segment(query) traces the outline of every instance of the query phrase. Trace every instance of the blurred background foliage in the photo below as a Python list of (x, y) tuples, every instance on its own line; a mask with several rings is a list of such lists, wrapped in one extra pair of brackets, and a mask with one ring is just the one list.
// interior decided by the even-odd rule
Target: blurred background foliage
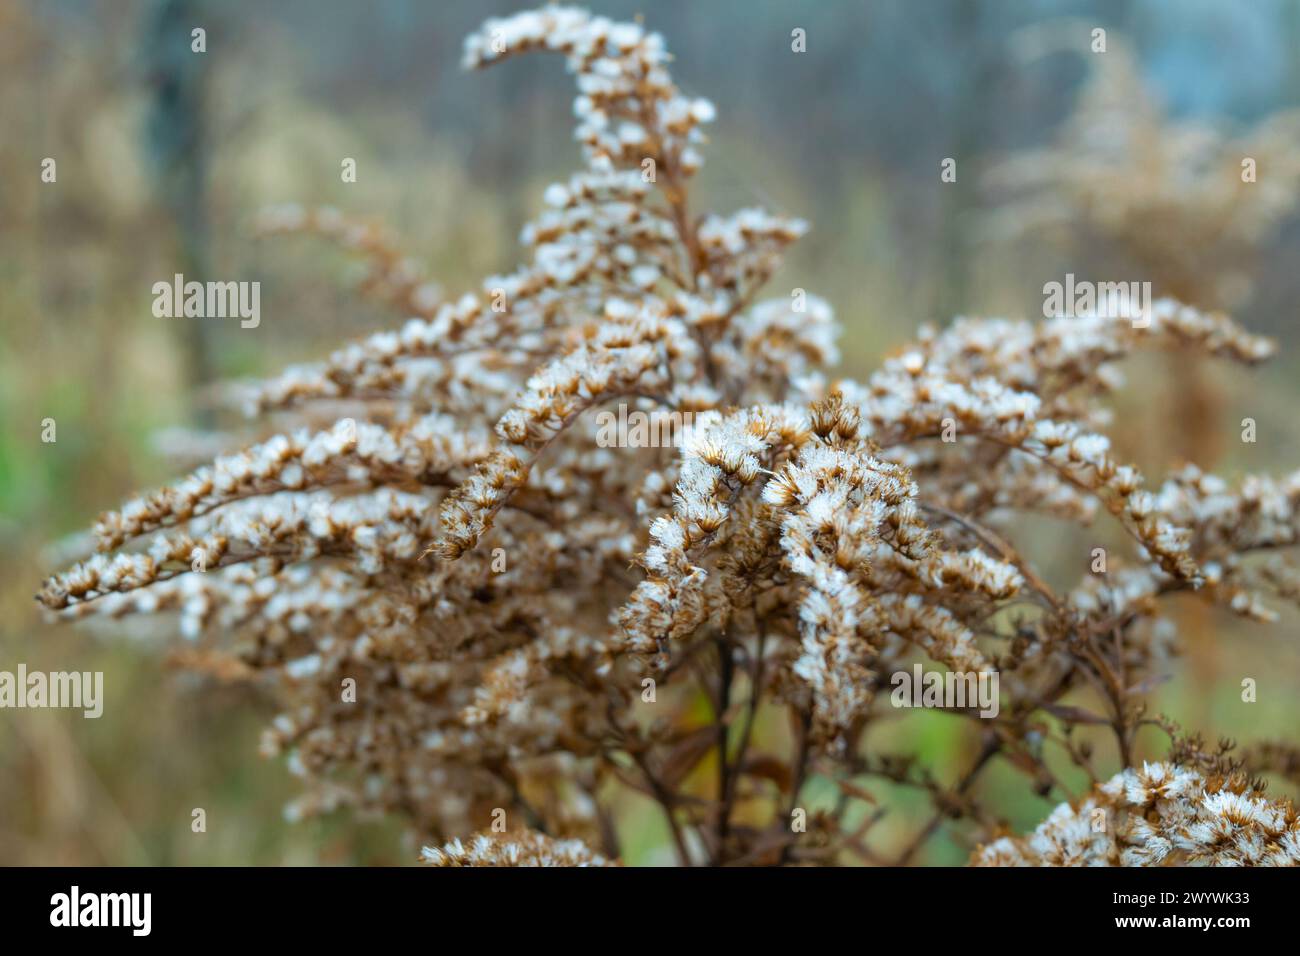
[[(309, 0), (5, 0), (0, 18), (0, 668), (104, 670), (107, 704), (98, 722), (67, 711), (0, 711), (0, 864), (406, 863), (414, 857), (397, 820), (284, 823), (280, 810), (295, 788), (285, 769), (257, 758), (257, 731), (274, 708), (251, 688), (196, 678), (168, 659), (168, 634), (136, 624), (103, 634), (42, 621), (31, 596), (59, 555), (52, 545), (134, 490), (166, 480), (174, 471), (150, 439), (162, 427), (214, 423), (209, 382), (270, 372), (400, 319), (353, 294), (358, 264), (310, 239), (253, 239), (250, 220), (267, 203), (327, 204), (386, 224), (451, 294), (515, 264), (517, 229), (539, 206), (543, 186), (577, 167), (570, 122), (571, 89), (555, 59), (529, 59), (477, 76), (459, 70), (461, 39), (485, 17), (519, 5), (478, 0), (339, 2)], [(860, 377), (922, 324), (961, 315), (1041, 316), (1044, 282), (1076, 276), (1160, 282), (1158, 275), (1094, 273), (1128, 237), (1072, 230), (1049, 241), (992, 228), (1000, 209), (982, 183), (1008, 157), (1052, 143), (1105, 55), (1089, 53), (1086, 29), (1099, 25), (1135, 49), (1140, 83), (1170, 122), (1197, 122), (1234, 137), (1277, 112), (1300, 107), (1300, 3), (1295, 0), (1017, 0), (870, 0), (794, 3), (775, 0), (593, 0), (593, 9), (623, 19), (641, 13), (676, 54), (675, 78), (686, 91), (712, 98), (720, 111), (693, 199), (696, 212), (756, 204), (809, 219), (814, 227), (771, 288), (803, 287), (831, 300), (842, 324), (843, 373)], [(1280, 358), (1256, 374), (1149, 359), (1128, 368), (1131, 388), (1118, 399), (1116, 444), (1154, 478), (1206, 447), (1223, 474), (1298, 467), (1300, 215), (1289, 216), (1259, 242), (1233, 310), (1249, 329), (1279, 338)], [(1152, 708), (1213, 736), (1295, 738), (1300, 656), (1293, 613), (1273, 627), (1251, 627), (1188, 611), (1185, 656), (1152, 696)], [(262, 281), (261, 327), (154, 318), (151, 285), (173, 275)], [(918, 752), (948, 785), (974, 744), (968, 721), (912, 711), (871, 731), (868, 744)], [(1040, 523), (1028, 548), (1054, 581), (1075, 580), (1105, 536)], [(1017, 830), (1033, 826), (1056, 800), (1035, 796), (1014, 768), (997, 767), (981, 791)], [(658, 815), (627, 808), (624, 843), (633, 862), (664, 862)], [(1016, 53), (1016, 37), (1056, 20), (1074, 24), (1075, 50), (1028, 59)], [(914, 793), (884, 792), (901, 844), (929, 813)], [(945, 829), (919, 861), (961, 863), (971, 848)], [(958, 184), (939, 183), (942, 158), (958, 158)], [(208, 53), (190, 54), (191, 27), (206, 28)], [(1258, 703), (1239, 701), (1243, 676), (1259, 680)], [(1237, 440), (1245, 416), (1258, 420), (1257, 444)], [(358, 182), (340, 182), (341, 158), (357, 159)], [(1165, 741), (1155, 731), (1141, 739), (1148, 757), (1162, 753)], [(39, 181), (44, 157), (57, 159), (58, 183)], [(807, 30), (807, 53), (791, 54), (790, 31)], [(191, 809), (206, 809), (207, 833), (191, 833)], [(44, 418), (57, 421), (57, 443), (41, 443)]]

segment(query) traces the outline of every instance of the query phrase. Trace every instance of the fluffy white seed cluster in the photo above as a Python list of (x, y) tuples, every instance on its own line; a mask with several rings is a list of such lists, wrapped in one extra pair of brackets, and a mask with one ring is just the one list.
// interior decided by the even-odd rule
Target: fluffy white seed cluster
[(615, 865), (593, 851), (579, 840), (552, 840), (541, 834), (531, 831), (507, 838), (498, 838), (485, 834), (479, 834), (463, 842), (458, 838), (440, 848), (424, 847), (421, 855), (423, 862), (438, 867), (479, 866), (496, 867), (598, 867)]
[(1238, 780), (1207, 779), (1199, 770), (1166, 763), (1149, 763), (1117, 773), (1077, 805), (1061, 804), (1030, 834), (1023, 838), (1003, 837), (978, 849), (972, 861), (981, 866), (1158, 866), (1175, 864), (1213, 866), (1300, 866), (1300, 818), (1289, 801), (1269, 801)]

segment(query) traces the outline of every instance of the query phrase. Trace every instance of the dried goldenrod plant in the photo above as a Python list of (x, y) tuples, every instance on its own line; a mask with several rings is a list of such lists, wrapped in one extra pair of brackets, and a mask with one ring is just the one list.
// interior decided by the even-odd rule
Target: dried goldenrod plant
[[(176, 613), (194, 667), (265, 682), (284, 704), (264, 740), (305, 784), (294, 816), (341, 808), (405, 814), (435, 865), (573, 865), (618, 861), (629, 808), (657, 803), (680, 864), (908, 863), (945, 818), (967, 819), (980, 863), (1298, 862), (1300, 825), (1290, 806), (1263, 798), (1240, 766), (1177, 737), (1165, 763), (1138, 766), (1143, 690), (1175, 650), (1166, 605), (1177, 594), (1266, 620), (1269, 593), (1294, 596), (1300, 576), (1286, 558), (1300, 528), (1300, 474), (1228, 483), (1190, 467), (1150, 491), (1102, 434), (1118, 361), (1139, 348), (1188, 349), (1251, 366), (1273, 350), (1225, 317), (1162, 300), (1144, 324), (1090, 314), (1048, 321), (961, 320), (897, 351), (863, 384), (827, 378), (836, 357), (831, 308), (800, 290), (760, 302), (760, 291), (806, 224), (756, 209), (702, 216), (687, 204), (712, 106), (675, 88), (659, 35), (559, 6), (488, 22), (464, 47), (471, 68), (537, 49), (563, 54), (579, 86), (574, 110), (585, 167), (546, 190), (544, 211), (523, 230), (527, 264), (447, 300), (379, 234), (330, 212), (273, 211), (267, 229), (323, 233), (373, 262), (371, 291), (416, 317), (254, 389), (249, 402), (275, 434), (101, 517), (95, 528), (97, 553), (46, 582), (39, 600), (66, 618)], [(969, 701), (946, 709), (979, 730), (980, 747), (969, 766), (936, 769), (869, 745), (868, 731), (897, 713), (896, 677), (921, 661), (954, 675), (999, 676), (992, 714)], [(1117, 523), (1132, 545), (1072, 587), (1050, 584), (1013, 543), (1024, 513)], [(1004, 835), (996, 810), (971, 799), (977, 776), (996, 759), (1016, 768), (1038, 792), (1070, 796), (1051, 768), (1072, 760), (1097, 786), (1024, 839)], [(914, 787), (936, 806), (935, 818), (888, 854), (876, 841), (875, 780)], [(595, 442), (592, 419), (617, 405), (650, 419), (690, 417), (675, 443)], [(1098, 776), (1083, 728), (1112, 732), (1119, 774)], [(811, 779), (830, 782), (838, 799), (812, 811), (805, 802)]]

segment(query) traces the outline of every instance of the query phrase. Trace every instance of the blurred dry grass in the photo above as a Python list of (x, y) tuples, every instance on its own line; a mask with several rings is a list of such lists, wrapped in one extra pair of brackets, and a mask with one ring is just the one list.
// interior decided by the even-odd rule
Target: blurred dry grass
[[(395, 820), (285, 824), (280, 810), (295, 788), (285, 769), (258, 759), (255, 742), (271, 706), (249, 688), (197, 679), (163, 666), (159, 636), (131, 631), (104, 637), (40, 620), (31, 596), (50, 563), (47, 546), (137, 488), (153, 485), (169, 473), (148, 442), (157, 427), (190, 422), (194, 413), (180, 329), (150, 315), (148, 288), (177, 269), (175, 219), (154, 193), (142, 132), (151, 108), (149, 87), (133, 70), (137, 28), (148, 4), (120, 2), (86, 11), (41, 12), (22, 1), (0, 7), (0, 111), (6, 126), (0, 162), (0, 555), (0, 668), (103, 670), (107, 698), (104, 718), (92, 722), (62, 711), (0, 711), (0, 864), (186, 864), (407, 862), (414, 857)], [(538, 136), (534, 154), (501, 162), (501, 177), (485, 181), (471, 158), (476, 144), (414, 121), (420, 102), (378, 95), (333, 107), (293, 80), (301, 52), (280, 35), (214, 69), (210, 78), (213, 128), (207, 192), (211, 266), (217, 275), (263, 280), (263, 323), (254, 337), (230, 324), (213, 330), (210, 359), (222, 377), (266, 373), (289, 361), (317, 357), (345, 338), (394, 321), (347, 293), (351, 266), (334, 252), (309, 245), (257, 243), (249, 239), (249, 218), (262, 204), (287, 200), (327, 203), (386, 222), (450, 291), (513, 262), (513, 234), (549, 178), (567, 170), (567, 146), (524, 108), (492, 100), (493, 87), (463, 86), (490, 138), (508, 114), (515, 138)], [(860, 376), (943, 301), (945, 259), (913, 256), (898, 238), (916, 230), (892, 200), (893, 175), (822, 144), (845, 167), (830, 191), (799, 162), (800, 149), (754, 150), (753, 130), (729, 123), (725, 101), (699, 193), (715, 209), (758, 201), (812, 218), (815, 230), (777, 281), (818, 291), (835, 304), (843, 325), (844, 372)], [(1155, 691), (1152, 707), (1189, 725), (1245, 740), (1294, 735), (1300, 663), (1294, 612), (1274, 627), (1245, 627), (1223, 617), (1207, 620), (1172, 680)], [(1300, 347), (1290, 313), (1275, 326), (1284, 346), (1277, 364), (1255, 377), (1206, 368), (1218, 399), (1201, 426), (1225, 437), (1224, 473), (1295, 468), (1300, 446)], [(1025, 275), (1064, 275), (1076, 260), (1076, 250), (1021, 250), (978, 244), (963, 251), (970, 310), (1024, 314), (1040, 305)], [(1118, 405), (1121, 453), (1157, 476), (1187, 450), (1167, 390), (1152, 381), (1184, 370), (1155, 358), (1130, 370), (1135, 387)], [(967, 728), (939, 715), (912, 712), (872, 731), (869, 743), (890, 750), (919, 750), (953, 777), (974, 745)], [(1035, 554), (1055, 581), (1076, 577), (1097, 542), (1043, 522)], [(999, 766), (983, 784), (990, 805), (1005, 807), (1016, 828), (1039, 821), (1052, 802), (1027, 794), (1022, 778)], [(632, 861), (655, 862), (659, 817), (647, 812), (644, 832), (623, 835)], [(899, 790), (887, 798), (905, 834), (927, 811)], [(959, 863), (968, 849), (948, 838), (935, 842), (925, 862)], [(341, 186), (335, 156), (359, 159), (360, 182)], [(35, 172), (46, 155), (59, 159), (58, 186), (42, 186)], [(1231, 441), (1246, 415), (1260, 422), (1256, 446)], [(1245, 675), (1259, 680), (1259, 703), (1242, 705), (1238, 686)], [(207, 833), (191, 834), (191, 809), (206, 809)], [(40, 442), (40, 422), (57, 420), (57, 444)], [(1141, 741), (1153, 756), (1165, 745), (1153, 732)], [(1289, 275), (1292, 308), (1300, 280)], [(453, 54), (459, 38), (439, 38)]]

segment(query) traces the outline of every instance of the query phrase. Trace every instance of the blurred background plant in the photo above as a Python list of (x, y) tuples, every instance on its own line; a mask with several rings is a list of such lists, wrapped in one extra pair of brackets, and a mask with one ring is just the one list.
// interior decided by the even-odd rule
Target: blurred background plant
[[(507, 2), (260, 3), (189, 0), (15, 0), (0, 11), (0, 669), (105, 670), (108, 720), (88, 721), (64, 711), (0, 711), (0, 863), (404, 863), (414, 858), (397, 821), (284, 823), (279, 812), (295, 786), (256, 757), (256, 739), (271, 707), (242, 684), (157, 665), (164, 634), (132, 629), (106, 638), (41, 621), (31, 595), (42, 574), (59, 562), (45, 543), (192, 463), (188, 449), (154, 439), (169, 426), (224, 425), (204, 385), (322, 356), (340, 341), (401, 320), (354, 288), (366, 279), (364, 266), (324, 242), (253, 239), (252, 216), (267, 203), (333, 204), (350, 215), (383, 222), (451, 295), (516, 261), (515, 235), (547, 183), (573, 165), (558, 65), (534, 60), (470, 79), (458, 69), (461, 38)], [(769, 0), (641, 4), (612, 0), (590, 6), (620, 19), (640, 12), (671, 40), (682, 88), (707, 93), (722, 112), (696, 192), (717, 209), (757, 203), (815, 224), (773, 284), (815, 288), (837, 308), (846, 375), (864, 376), (888, 346), (953, 315), (1041, 315), (1043, 283), (1076, 276), (1145, 281), (1200, 306), (1228, 305), (1247, 328), (1279, 339), (1280, 357), (1251, 376), (1209, 367), (1181, 377), (1179, 394), (1142, 383), (1156, 358), (1138, 360), (1113, 433), (1121, 454), (1158, 479), (1187, 455), (1228, 475), (1294, 468), (1296, 441), (1300, 217), (1278, 178), (1298, 151), (1285, 112), (1300, 106), (1300, 4), (1284, 0), (1232, 6), (1198, 0), (1051, 0), (994, 6), (969, 0), (837, 2), (793, 6)], [(1226, 616), (1188, 621), (1189, 654), (1153, 696), (1153, 707), (1188, 725), (1253, 740), (1293, 736), (1300, 661), (1291, 612), (1276, 628), (1241, 627)], [(263, 282), (262, 326), (164, 320), (151, 315), (151, 283), (178, 273)], [(941, 714), (917, 712), (893, 723), (891, 741), (956, 774), (975, 742), (965, 728)], [(1218, 197), (1175, 175), (1187, 153), (1236, 165), (1244, 155), (1260, 160), (1256, 193)], [(1034, 559), (1073, 578), (1100, 539), (1043, 521)], [(1038, 823), (1052, 806), (994, 767), (980, 785), (1018, 831)], [(629, 862), (661, 862), (658, 817), (645, 813), (645, 832), (623, 834)], [(902, 789), (886, 794), (901, 837), (926, 821), (927, 805)], [(971, 849), (941, 830), (917, 862), (960, 863)], [(1241, 676), (1260, 679), (1258, 703), (1240, 703)], [(189, 54), (191, 27), (206, 28), (208, 53)], [(942, 158), (958, 158), (958, 183), (939, 183)], [(1091, 28), (1108, 30), (1108, 53), (1090, 52)], [(1238, 441), (1243, 417), (1258, 421), (1257, 444)], [(357, 159), (357, 183), (340, 182), (341, 158)], [(207, 810), (208, 833), (190, 833), (192, 808)], [(58, 183), (40, 182), (43, 158), (57, 159)], [(791, 53), (790, 30), (807, 31), (807, 53)], [(57, 421), (57, 442), (40, 441), (44, 418)]]

